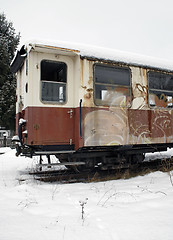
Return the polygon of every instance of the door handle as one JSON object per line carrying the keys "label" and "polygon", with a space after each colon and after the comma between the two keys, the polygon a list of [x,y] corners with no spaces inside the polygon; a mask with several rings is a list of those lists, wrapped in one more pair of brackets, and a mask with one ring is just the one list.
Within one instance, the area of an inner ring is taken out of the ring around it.
{"label": "door handle", "polygon": [[73,110],[71,108],[67,113],[71,114],[70,115],[70,118],[72,118],[73,114]]}

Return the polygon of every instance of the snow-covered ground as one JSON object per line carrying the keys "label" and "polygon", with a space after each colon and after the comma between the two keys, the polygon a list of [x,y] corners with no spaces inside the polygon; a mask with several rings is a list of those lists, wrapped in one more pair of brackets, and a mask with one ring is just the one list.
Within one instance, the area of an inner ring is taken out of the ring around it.
{"label": "snow-covered ground", "polygon": [[[0,148],[0,152],[6,152],[0,155],[0,240],[29,240],[33,239],[40,240],[86,240],[97,240],[140,240],[173,240],[173,187],[171,183],[169,174],[173,175],[173,172],[169,173],[156,172],[126,180],[118,180],[95,183],[79,183],[69,184],[47,183],[37,181],[31,176],[26,173],[35,166],[36,159],[20,157],[15,157],[15,151],[8,148]],[[86,202],[84,209],[84,215],[82,220],[82,203]]]}

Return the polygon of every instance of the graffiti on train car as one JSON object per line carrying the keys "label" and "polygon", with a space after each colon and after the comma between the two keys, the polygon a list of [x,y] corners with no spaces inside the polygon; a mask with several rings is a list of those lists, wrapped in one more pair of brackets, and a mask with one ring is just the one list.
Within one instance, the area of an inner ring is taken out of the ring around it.
{"label": "graffiti on train car", "polygon": [[[148,102],[147,69],[138,70],[138,76],[140,76],[138,82],[133,81],[132,88],[132,100],[128,93],[129,89],[125,86],[119,87],[112,86],[112,82],[107,88],[100,87],[101,91],[99,96],[103,95],[95,102],[99,105],[104,104],[108,106],[107,108],[103,109],[98,108],[88,113],[84,119],[85,127],[85,133],[84,140],[85,146],[110,145],[142,144],[147,143],[173,142],[172,131],[172,111],[164,108],[170,106],[172,103],[172,96],[168,96],[169,101],[162,97],[159,102],[158,96],[153,94],[154,91],[150,91],[150,99],[149,103],[151,106],[151,95],[154,95],[155,99],[153,108],[149,108]],[[159,92],[161,96],[164,96],[164,92]],[[133,73],[137,70],[132,69]],[[94,98],[97,98],[96,94]]]}
{"label": "graffiti on train car", "polygon": [[172,122],[172,118],[170,113],[166,111],[161,111],[153,110],[155,111],[147,110],[119,109],[114,109],[112,108],[108,110],[96,110],[91,112],[86,115],[85,120],[85,137],[84,135],[85,142],[85,146],[108,145],[120,145],[133,144],[156,143],[162,142],[164,143],[173,141],[172,132],[172,128],[171,124]]}

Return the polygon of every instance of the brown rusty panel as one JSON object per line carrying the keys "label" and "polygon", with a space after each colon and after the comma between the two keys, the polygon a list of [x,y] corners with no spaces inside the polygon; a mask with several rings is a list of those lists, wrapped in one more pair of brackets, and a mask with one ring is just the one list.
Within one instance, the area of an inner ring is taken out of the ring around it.
{"label": "brown rusty panel", "polygon": [[172,137],[173,132],[172,131],[172,115],[169,111],[155,110],[135,110],[129,109],[128,113],[129,131],[129,138],[132,143],[155,143],[159,142],[162,143],[169,142]]}
{"label": "brown rusty panel", "polygon": [[139,144],[162,143],[173,142],[173,131],[172,127],[173,117],[172,111],[160,110],[139,110],[110,107],[111,108],[104,108],[82,107],[81,112],[81,117],[82,137],[80,134],[80,108],[73,109],[73,117],[71,118],[68,112],[71,108],[50,108],[30,107],[25,110],[25,116],[23,116],[27,121],[26,126],[28,133],[27,143],[35,145],[51,145],[70,144],[70,142],[75,145],[75,149],[85,146],[103,146],[116,145]]}
{"label": "brown rusty panel", "polygon": [[168,111],[136,110],[131,109],[115,108],[103,108],[105,109],[97,108],[90,108],[89,110],[85,110],[84,123],[84,146],[99,146],[137,144],[165,143],[173,142],[173,132],[172,125],[173,119],[172,112]]}
{"label": "brown rusty panel", "polygon": [[27,119],[25,118],[27,121],[27,125],[28,137],[27,142],[30,146],[30,144],[37,145],[46,145],[67,144],[74,144],[74,112],[73,108],[72,118],[70,118],[70,113],[67,112],[71,110],[71,108],[61,108],[35,107],[29,107],[28,109],[27,107],[28,115]]}
{"label": "brown rusty panel", "polygon": [[151,137],[151,111],[137,110],[133,110],[129,109],[128,114],[129,133],[129,134],[137,137],[138,137],[142,134],[143,135],[145,134],[146,139]]}

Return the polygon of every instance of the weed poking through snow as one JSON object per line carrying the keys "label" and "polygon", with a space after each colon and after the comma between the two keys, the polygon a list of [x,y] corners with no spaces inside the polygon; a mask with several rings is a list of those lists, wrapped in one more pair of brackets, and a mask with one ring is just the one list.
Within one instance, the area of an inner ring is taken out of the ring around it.
{"label": "weed poking through snow", "polygon": [[84,206],[87,204],[88,198],[84,199],[86,200],[80,200],[79,203],[81,207],[81,217],[84,224],[85,217],[84,219],[84,216],[85,212],[84,211]]}

